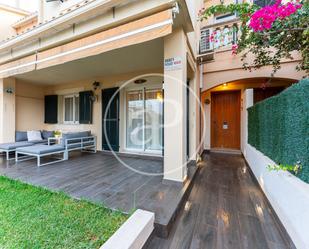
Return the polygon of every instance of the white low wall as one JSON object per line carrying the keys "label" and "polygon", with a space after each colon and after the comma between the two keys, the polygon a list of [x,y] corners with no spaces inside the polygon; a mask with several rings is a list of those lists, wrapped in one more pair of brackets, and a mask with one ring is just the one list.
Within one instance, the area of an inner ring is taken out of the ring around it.
{"label": "white low wall", "polygon": [[154,213],[142,210],[137,210],[115,233],[100,249],[141,249],[146,242],[153,231],[154,227],[154,217],[155,217]]}
{"label": "white low wall", "polygon": [[269,171],[266,167],[270,164],[275,164],[272,160],[267,157],[250,145],[246,144],[243,153],[246,159],[257,179],[264,192],[293,241],[295,245],[298,249],[309,249],[309,184],[307,184],[288,172],[280,171]]}

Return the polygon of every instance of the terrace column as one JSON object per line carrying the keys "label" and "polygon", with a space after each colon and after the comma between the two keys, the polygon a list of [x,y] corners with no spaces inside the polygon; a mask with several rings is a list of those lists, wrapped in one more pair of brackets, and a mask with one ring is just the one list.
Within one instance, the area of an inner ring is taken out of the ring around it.
{"label": "terrace column", "polygon": [[181,29],[177,29],[172,34],[165,37],[164,40],[164,180],[183,183],[187,177],[186,156],[186,94],[187,70],[186,37],[184,31]]}
{"label": "terrace column", "polygon": [[253,89],[246,89],[243,94],[243,101],[242,120],[242,134],[241,149],[244,155],[245,157],[246,155],[246,147],[248,139],[248,115],[247,108],[253,106],[254,102],[254,94]]}
{"label": "terrace column", "polygon": [[13,142],[15,141],[15,95],[16,85],[15,78],[7,78],[3,79],[0,79],[0,143]]}

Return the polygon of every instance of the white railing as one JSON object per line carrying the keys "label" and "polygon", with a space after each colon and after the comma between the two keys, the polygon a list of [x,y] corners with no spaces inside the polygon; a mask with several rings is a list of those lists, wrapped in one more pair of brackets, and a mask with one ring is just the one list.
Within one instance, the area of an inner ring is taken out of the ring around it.
{"label": "white railing", "polygon": [[212,52],[217,49],[226,48],[230,47],[232,44],[236,44],[238,39],[240,35],[239,25],[236,23],[232,23],[230,24],[213,28],[205,28],[201,30],[200,49],[200,54],[204,54],[207,53]]}

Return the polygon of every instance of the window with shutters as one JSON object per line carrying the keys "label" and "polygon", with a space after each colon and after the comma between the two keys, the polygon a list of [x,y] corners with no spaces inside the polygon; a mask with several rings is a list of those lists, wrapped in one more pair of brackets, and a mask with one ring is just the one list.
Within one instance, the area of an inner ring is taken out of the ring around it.
{"label": "window with shutters", "polygon": [[67,95],[63,97],[63,116],[64,114],[63,120],[65,124],[78,124],[79,122],[79,95],[77,94],[73,94],[71,95]]}

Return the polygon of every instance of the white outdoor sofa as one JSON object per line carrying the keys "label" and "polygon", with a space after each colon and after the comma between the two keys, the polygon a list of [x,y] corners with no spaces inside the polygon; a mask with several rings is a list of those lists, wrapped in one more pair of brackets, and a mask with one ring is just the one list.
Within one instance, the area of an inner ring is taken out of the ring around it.
{"label": "white outdoor sofa", "polygon": [[15,157],[15,153],[18,148],[34,146],[34,145],[43,144],[47,144],[48,142],[48,138],[54,135],[52,131],[43,131],[41,132],[42,138],[42,140],[32,141],[28,141],[27,134],[27,132],[21,131],[16,131],[15,136],[15,142],[8,143],[4,143],[0,144],[0,153],[5,153],[6,155],[6,160],[13,160],[16,158],[9,155],[14,154]]}
{"label": "white outdoor sofa", "polygon": [[[63,134],[60,144],[36,145],[18,148],[16,149],[16,153],[15,157],[16,163],[23,161],[29,160],[35,158],[37,159],[37,165],[38,167],[55,163],[61,162],[69,159],[69,152],[79,150],[85,152],[96,153],[97,151],[96,141],[96,137],[91,135],[90,131],[83,132],[79,132]],[[55,160],[44,163],[40,162],[42,158],[48,156]]]}
{"label": "white outdoor sofa", "polygon": [[[39,167],[41,166],[59,162],[67,160],[66,157],[66,153],[65,148],[61,145],[32,145],[34,146],[29,146],[25,147],[17,148],[15,154],[16,152],[15,159],[16,163],[23,161],[29,160],[35,158],[37,159],[37,166]],[[53,156],[53,160],[47,163],[41,163],[41,159],[42,157],[46,157],[48,156]],[[58,155],[62,155],[62,157],[58,157]]]}

